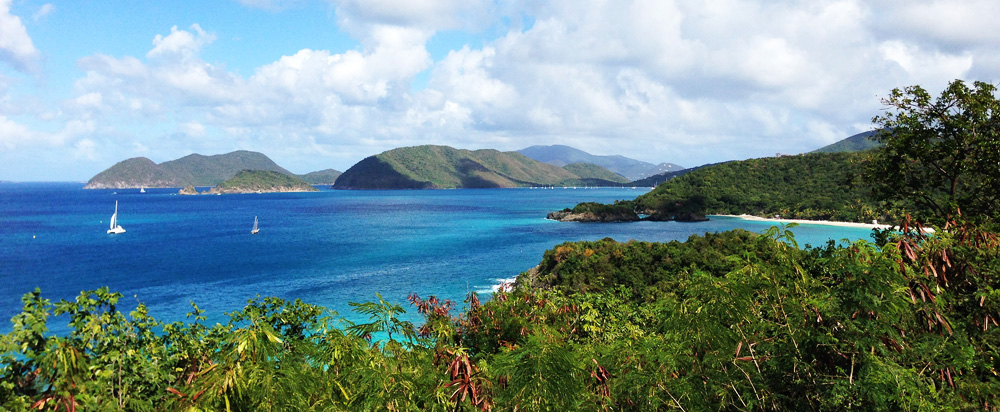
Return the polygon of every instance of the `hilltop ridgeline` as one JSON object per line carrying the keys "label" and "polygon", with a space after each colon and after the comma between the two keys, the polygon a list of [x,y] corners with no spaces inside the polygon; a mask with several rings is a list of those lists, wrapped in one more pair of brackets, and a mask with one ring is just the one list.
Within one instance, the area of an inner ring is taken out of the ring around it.
{"label": "hilltop ridgeline", "polygon": [[864,151],[874,149],[882,146],[882,144],[875,140],[878,131],[874,130],[856,134],[834,143],[815,150],[811,153],[828,153]]}
{"label": "hilltop ridgeline", "polygon": [[[118,163],[93,177],[84,188],[89,189],[117,189],[146,187],[151,188],[167,188],[191,186],[215,186],[233,177],[242,170],[262,170],[273,171],[288,176],[297,176],[278,165],[265,155],[257,152],[241,150],[228,153],[208,156],[194,154],[158,164],[145,157],[131,158]],[[317,180],[321,184],[330,184],[325,180],[336,179],[340,172],[330,169],[324,171],[316,172],[305,175],[307,181]]]}
{"label": "hilltop ridgeline", "polygon": [[335,189],[437,189],[460,188],[501,188],[547,186],[611,186],[626,183],[626,179],[596,165],[575,165],[568,168],[563,168],[533,160],[517,152],[503,152],[487,149],[473,151],[442,146],[426,145],[393,149],[365,159],[351,167],[338,178]]}
{"label": "hilltop ridgeline", "polygon": [[342,173],[342,172],[332,169],[324,169],[324,170],[307,173],[303,175],[298,175],[297,177],[312,185],[333,185]]}
{"label": "hilltop ridgeline", "polygon": [[600,166],[614,173],[625,177],[630,181],[642,179],[655,174],[678,171],[685,168],[672,163],[654,164],[633,159],[618,155],[603,156],[593,155],[589,153],[569,146],[559,145],[538,145],[518,150],[518,152],[530,158],[541,162],[563,167],[575,163],[587,163]]}
{"label": "hilltop ridgeline", "polygon": [[[812,151],[809,153],[827,153],[858,152],[871,150],[883,146],[873,138],[877,135],[877,131],[868,131],[853,135],[834,143]],[[713,166],[728,162],[718,162],[680,170],[673,170],[649,176],[641,179],[635,180],[630,183],[632,186],[649,187],[655,187],[671,179],[682,176],[690,172],[703,168]]]}

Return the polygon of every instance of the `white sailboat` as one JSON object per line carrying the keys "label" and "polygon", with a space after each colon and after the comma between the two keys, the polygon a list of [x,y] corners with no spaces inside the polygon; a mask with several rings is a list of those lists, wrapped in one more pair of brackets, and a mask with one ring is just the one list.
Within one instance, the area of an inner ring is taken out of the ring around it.
{"label": "white sailboat", "polygon": [[146,192],[144,188],[145,187],[141,187],[140,189],[140,193],[146,193]]}
{"label": "white sailboat", "polygon": [[254,224],[252,230],[251,229],[251,234],[257,234],[259,231],[258,224],[258,220],[256,215],[255,217]]}
{"label": "white sailboat", "polygon": [[110,225],[110,229],[106,232],[109,234],[119,234],[127,232],[122,226],[118,225],[117,218],[117,211],[118,203],[116,200],[115,207],[115,211],[111,218]]}

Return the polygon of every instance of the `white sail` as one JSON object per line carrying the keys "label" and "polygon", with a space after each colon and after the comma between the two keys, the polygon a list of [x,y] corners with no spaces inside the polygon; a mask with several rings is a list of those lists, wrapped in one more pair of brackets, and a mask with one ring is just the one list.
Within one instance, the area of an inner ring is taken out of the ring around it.
{"label": "white sail", "polygon": [[259,232],[258,225],[258,220],[256,215],[253,227],[251,233],[254,234],[258,233]]}
{"label": "white sail", "polygon": [[110,229],[106,232],[109,234],[117,234],[124,233],[125,229],[118,225],[117,218],[117,209],[118,203],[116,200],[115,207],[115,211],[112,216],[110,223]]}

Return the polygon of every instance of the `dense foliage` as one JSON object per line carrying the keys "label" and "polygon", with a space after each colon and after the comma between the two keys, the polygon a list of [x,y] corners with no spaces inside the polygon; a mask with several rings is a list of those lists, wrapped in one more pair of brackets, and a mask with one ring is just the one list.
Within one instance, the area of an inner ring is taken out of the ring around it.
{"label": "dense foliage", "polygon": [[685,221],[700,220],[711,214],[746,214],[769,217],[866,222],[874,220],[897,222],[904,215],[902,211],[907,202],[901,202],[894,208],[889,208],[872,197],[867,185],[860,180],[863,162],[871,152],[853,153],[819,153],[728,162],[678,172],[653,190],[631,201],[616,202],[615,211],[628,209],[648,215],[647,220],[674,220]]}
{"label": "dense foliage", "polygon": [[898,202],[912,202],[917,206],[913,210],[920,218],[940,224],[950,217],[963,213],[978,220],[1000,218],[997,206],[1000,202],[1000,100],[997,96],[996,86],[978,81],[971,88],[959,80],[950,84],[937,99],[933,99],[925,90],[918,86],[895,90],[882,102],[888,108],[884,114],[873,118],[883,129],[875,138],[885,145],[867,165],[868,180],[878,198]]}
{"label": "dense foliage", "polygon": [[[843,247],[798,248],[789,231],[776,228],[763,236],[740,231],[691,237],[688,241],[662,244],[605,240],[562,244],[546,253],[540,266],[522,277],[516,290],[499,293],[483,305],[471,294],[465,312],[455,315],[453,302],[411,297],[411,302],[426,319],[419,328],[398,319],[404,308],[380,299],[354,307],[371,321],[351,324],[314,305],[271,298],[252,300],[225,325],[207,326],[195,305],[189,322],[163,323],[153,318],[142,305],[127,315],[119,310],[119,295],[105,289],[83,293],[73,302],[50,303],[38,291],[25,295],[23,312],[13,318],[13,331],[1,338],[0,405],[9,410],[358,410],[833,410],[997,410],[1000,403],[1000,291],[1000,237],[961,224],[933,238],[909,230],[880,245],[862,241]],[[57,318],[68,318],[73,331],[64,337],[47,334],[47,324]]]}

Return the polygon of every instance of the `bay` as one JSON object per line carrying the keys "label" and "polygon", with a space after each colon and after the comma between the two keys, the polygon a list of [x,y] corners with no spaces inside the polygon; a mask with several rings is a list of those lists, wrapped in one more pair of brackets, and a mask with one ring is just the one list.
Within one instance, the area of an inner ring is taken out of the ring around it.
{"label": "bay", "polygon": [[[0,332],[10,331],[9,318],[21,310],[20,296],[38,287],[49,300],[72,299],[82,291],[105,286],[124,295],[123,306],[145,303],[153,316],[167,321],[184,320],[192,301],[207,311],[210,322],[223,322],[225,312],[236,311],[254,296],[275,296],[320,305],[352,318],[348,302],[372,301],[379,292],[387,301],[403,304],[414,318],[405,298],[411,293],[462,302],[469,292],[490,293],[497,284],[537,265],[545,251],[562,242],[601,239],[656,241],[685,240],[691,235],[741,228],[756,232],[768,229],[772,223],[721,217],[699,223],[645,222],[610,224],[553,222],[545,219],[546,213],[587,201],[604,202],[634,198],[649,189],[615,188],[585,189],[488,189],[401,191],[338,191],[325,189],[320,192],[207,196],[179,196],[175,189],[83,190],[81,183],[0,183],[0,261],[3,280],[0,289]],[[793,230],[799,243],[818,245],[834,239],[869,239],[870,230],[818,225],[801,225]],[[116,236],[105,233],[117,200],[120,223],[128,232]],[[260,234],[249,234],[255,215],[260,221]]]}

